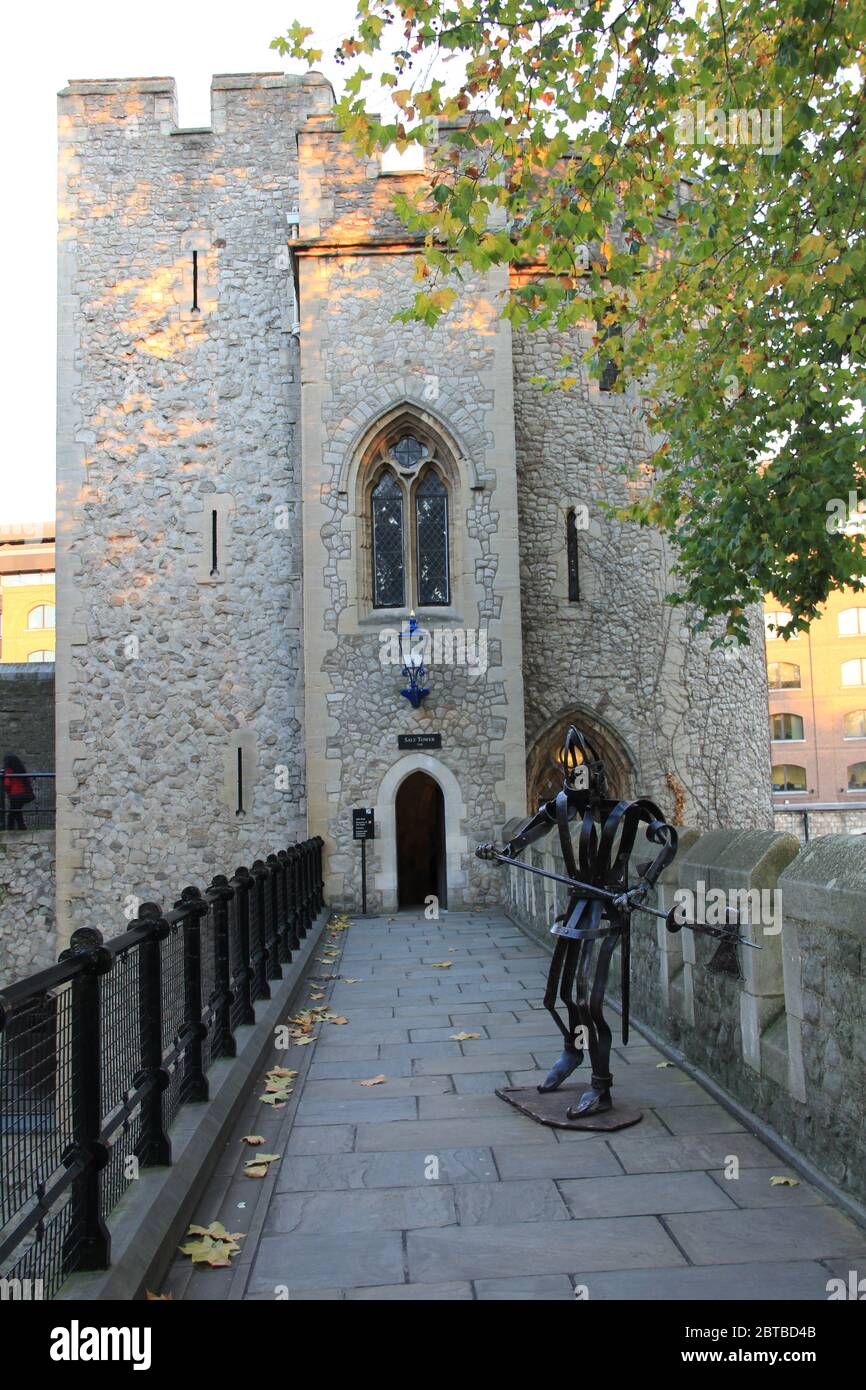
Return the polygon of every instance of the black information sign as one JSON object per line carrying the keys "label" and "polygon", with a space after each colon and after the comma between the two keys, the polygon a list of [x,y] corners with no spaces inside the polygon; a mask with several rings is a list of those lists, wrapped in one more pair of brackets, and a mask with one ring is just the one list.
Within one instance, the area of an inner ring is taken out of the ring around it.
{"label": "black information sign", "polygon": [[442,745],[441,738],[441,733],[419,733],[421,734],[398,735],[398,750],[421,749],[441,749]]}
{"label": "black information sign", "polygon": [[374,808],[354,808],[352,812],[353,839],[363,841],[374,838]]}

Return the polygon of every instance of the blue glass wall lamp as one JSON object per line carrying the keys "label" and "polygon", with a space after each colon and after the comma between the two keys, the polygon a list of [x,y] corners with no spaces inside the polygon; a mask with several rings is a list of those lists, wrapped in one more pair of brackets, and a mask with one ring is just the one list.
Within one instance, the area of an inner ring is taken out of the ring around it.
{"label": "blue glass wall lamp", "polygon": [[430,692],[424,685],[426,674],[424,664],[425,645],[429,634],[419,625],[413,609],[410,614],[408,621],[403,624],[400,635],[400,649],[403,662],[402,674],[408,682],[407,687],[401,690],[401,696],[405,697],[414,709],[418,709]]}

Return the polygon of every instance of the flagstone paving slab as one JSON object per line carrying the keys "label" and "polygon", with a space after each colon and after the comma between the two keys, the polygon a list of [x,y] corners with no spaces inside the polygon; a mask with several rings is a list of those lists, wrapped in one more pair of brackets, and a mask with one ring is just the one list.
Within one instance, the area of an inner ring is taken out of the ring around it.
{"label": "flagstone paving slab", "polygon": [[[560,1036],[542,1006],[548,956],[498,913],[451,912],[435,923],[408,913],[354,923],[335,939],[342,956],[326,962],[310,989],[321,1005],[348,1018],[346,1026],[318,1025],[314,1043],[273,1054],[276,1063],[299,1069],[294,1094],[281,1112],[261,1105],[258,1077],[195,1213],[197,1222],[219,1221],[249,1236],[229,1270],[201,1270],[179,1256],[164,1285],[176,1298],[322,1301],[668,1299],[825,1299],[829,1277],[866,1276],[866,1233],[803,1178],[794,1186],[772,1186],[769,1179],[794,1172],[697,1083],[637,1034],[626,1048],[613,1014],[615,1088],[637,1101],[645,1116],[637,1128],[605,1135],[541,1127],[494,1096],[498,1086],[538,1085],[561,1050]],[[256,1152],[240,1136],[260,1133],[267,1151],[280,1155],[261,1181],[244,1177],[244,1163]],[[586,1064],[562,1092],[563,1108],[589,1084]],[[367,1088],[359,1083],[381,1075],[386,1082]]]}
{"label": "flagstone paving slab", "polygon": [[585,1287],[590,1301],[610,1300],[735,1301],[781,1302],[826,1300],[827,1271],[817,1261],[761,1262],[738,1265],[639,1270],[589,1274],[576,1280]]}
{"label": "flagstone paving slab", "polygon": [[451,1279],[497,1277],[507,1268],[517,1275],[562,1273],[681,1265],[687,1262],[660,1223],[652,1217],[625,1217],[609,1220],[535,1222],[444,1228],[433,1231],[410,1231],[406,1239],[410,1278],[421,1282]]}

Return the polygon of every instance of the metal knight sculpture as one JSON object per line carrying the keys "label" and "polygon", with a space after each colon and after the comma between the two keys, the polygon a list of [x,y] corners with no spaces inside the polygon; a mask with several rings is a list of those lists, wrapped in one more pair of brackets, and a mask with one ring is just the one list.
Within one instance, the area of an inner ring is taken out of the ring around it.
{"label": "metal knight sculpture", "polygon": [[[742,937],[730,921],[724,928],[679,921],[674,908],[668,914],[644,905],[645,899],[677,852],[677,830],[666,821],[660,808],[644,797],[631,801],[610,799],[604,763],[585,737],[573,726],[568,729],[563,754],[564,787],[553,799],[546,801],[505,846],[487,844],[476,847],[477,857],[500,862],[564,883],[570,891],[567,904],[550,929],[557,937],[543,1002],[563,1036],[564,1050],[537,1091],[554,1092],[583,1062],[586,1042],[592,1069],[590,1086],[565,1113],[570,1122],[601,1115],[613,1108],[610,1062],[612,1033],[602,1011],[613,951],[621,943],[621,994],[623,1043],[628,1041],[631,913],[638,910],[664,919],[669,930],[678,931],[683,925],[721,940],[715,963],[724,950],[729,962],[738,944],[755,945]],[[557,828],[567,874],[555,874],[521,861],[518,854],[550,833]],[[647,839],[659,849],[654,858],[637,865],[638,881],[628,887],[629,861],[640,825],[645,825]],[[570,826],[579,820],[579,832],[575,848]]]}

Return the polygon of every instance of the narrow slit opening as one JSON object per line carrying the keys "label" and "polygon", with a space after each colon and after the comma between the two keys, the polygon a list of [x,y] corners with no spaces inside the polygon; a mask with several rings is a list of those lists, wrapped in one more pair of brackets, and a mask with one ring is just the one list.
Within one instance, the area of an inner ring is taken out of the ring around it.
{"label": "narrow slit opening", "polygon": [[237,803],[236,816],[241,816],[245,815],[244,801],[243,768],[243,750],[239,747],[237,750]]}
{"label": "narrow slit opening", "polygon": [[566,524],[567,557],[568,579],[568,598],[571,603],[580,601],[579,564],[576,513],[574,508],[570,508],[567,513]]}

